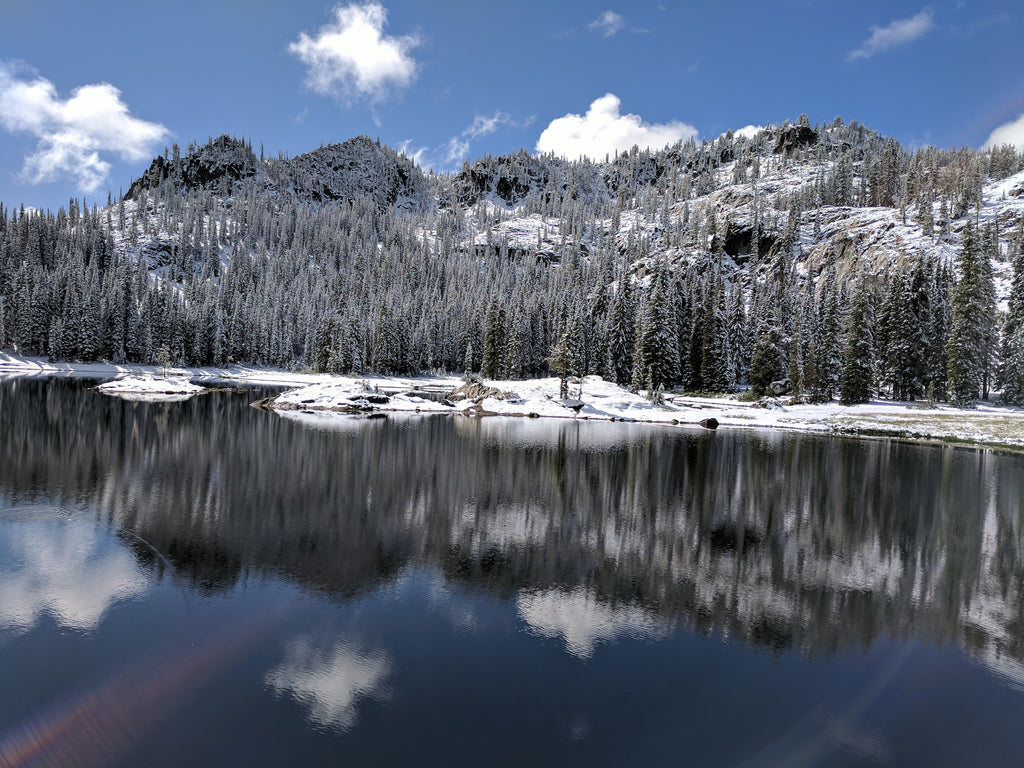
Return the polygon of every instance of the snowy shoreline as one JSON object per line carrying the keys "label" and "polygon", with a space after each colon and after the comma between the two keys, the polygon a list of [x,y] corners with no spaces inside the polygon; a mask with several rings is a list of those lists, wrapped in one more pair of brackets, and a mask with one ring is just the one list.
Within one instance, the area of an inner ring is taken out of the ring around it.
{"label": "snowy shoreline", "polygon": [[184,378],[197,382],[214,381],[294,387],[262,405],[273,410],[331,414],[387,412],[552,418],[697,426],[702,419],[714,419],[720,428],[766,429],[867,437],[878,437],[1024,450],[1024,410],[981,404],[975,409],[959,409],[943,404],[908,403],[879,400],[848,407],[835,402],[824,404],[787,404],[785,399],[756,403],[739,401],[736,397],[708,398],[667,394],[665,405],[657,405],[599,377],[585,377],[580,384],[570,385],[570,400],[560,400],[558,378],[517,381],[487,381],[476,394],[449,405],[420,396],[427,392],[448,394],[466,383],[457,376],[393,377],[371,376],[359,378],[265,370],[241,366],[163,369],[157,366],[92,363],[53,363],[40,358],[27,358],[0,353],[0,378],[34,376],[70,376],[113,379],[127,375]]}

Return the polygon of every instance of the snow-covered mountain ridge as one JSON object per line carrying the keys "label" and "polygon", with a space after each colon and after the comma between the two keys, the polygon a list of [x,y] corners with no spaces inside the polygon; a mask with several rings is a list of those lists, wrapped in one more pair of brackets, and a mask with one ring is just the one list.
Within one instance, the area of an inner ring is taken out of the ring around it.
{"label": "snow-covered mountain ridge", "polygon": [[[861,315],[884,324],[872,330],[869,377],[874,386],[904,392],[893,380],[898,364],[895,291],[913,290],[914,336],[929,360],[913,362],[909,396],[920,397],[931,384],[945,392],[945,351],[953,325],[952,302],[965,246],[983,256],[993,289],[986,299],[985,389],[993,382],[1004,313],[1011,309],[1013,262],[1024,234],[1024,159],[1007,146],[981,152],[924,148],[912,152],[856,122],[813,125],[801,120],[651,151],[635,149],[598,161],[519,153],[480,158],[452,174],[426,174],[400,153],[363,136],[290,158],[257,155],[248,141],[223,137],[158,157],[126,194],[103,209],[82,210],[76,201],[58,214],[3,215],[7,248],[0,285],[6,342],[27,354],[58,352],[149,361],[163,347],[174,362],[197,364],[240,362],[351,372],[479,371],[492,378],[549,375],[557,370],[600,375],[624,385],[720,391],[751,385],[759,391],[774,380],[822,380],[796,389],[834,395],[857,292],[867,293]],[[95,307],[101,342],[67,339],[76,307],[94,293]],[[125,272],[113,282],[106,277],[111,268]],[[68,294],[67,281],[86,286]]]}

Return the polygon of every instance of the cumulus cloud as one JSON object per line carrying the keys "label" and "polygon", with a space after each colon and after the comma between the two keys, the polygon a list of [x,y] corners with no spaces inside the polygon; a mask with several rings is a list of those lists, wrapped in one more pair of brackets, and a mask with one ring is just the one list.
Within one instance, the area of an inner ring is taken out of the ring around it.
{"label": "cumulus cloud", "polygon": [[607,155],[629,150],[634,145],[644,148],[657,149],[681,140],[685,140],[697,136],[697,130],[693,126],[677,121],[661,124],[647,124],[636,114],[620,114],[621,101],[616,95],[609,93],[595,100],[583,116],[571,113],[552,121],[541,134],[536,145],[536,151],[543,153],[551,153],[573,159],[584,156],[600,161]]}
{"label": "cumulus cloud", "polygon": [[1013,144],[1018,152],[1024,152],[1024,113],[1015,120],[998,127],[992,132],[984,144],[983,148],[995,147],[1005,144]]}
{"label": "cumulus cloud", "polygon": [[36,151],[26,157],[21,176],[31,183],[52,181],[62,176],[70,176],[82,192],[94,192],[106,179],[112,164],[102,156],[110,152],[126,161],[142,161],[153,153],[153,145],[168,136],[168,130],[162,125],[141,120],[131,115],[117,88],[107,83],[86,85],[75,89],[67,99],[61,99],[53,83],[31,71],[0,62],[0,125],[9,132],[28,134],[38,139]]}
{"label": "cumulus cloud", "polygon": [[859,48],[850,52],[848,60],[853,61],[863,58],[868,58],[892,48],[910,43],[926,34],[934,28],[933,12],[929,7],[911,18],[894,20],[885,27],[870,26],[871,35]]}
{"label": "cumulus cloud", "polygon": [[297,56],[308,67],[306,85],[317,93],[342,99],[367,98],[373,101],[380,101],[393,90],[406,87],[414,81],[419,67],[409,52],[421,42],[414,34],[398,37],[385,35],[383,31],[387,21],[387,11],[381,4],[370,3],[363,5],[354,4],[334,9],[334,20],[320,28],[314,37],[302,32],[297,41],[289,44],[288,50]]}
{"label": "cumulus cloud", "polygon": [[600,31],[603,37],[611,37],[624,28],[625,24],[625,20],[621,15],[610,10],[603,13],[596,19],[587,26],[592,31]]}
{"label": "cumulus cloud", "polygon": [[735,137],[740,138],[752,139],[765,129],[761,126],[751,125],[747,125],[733,132]]}

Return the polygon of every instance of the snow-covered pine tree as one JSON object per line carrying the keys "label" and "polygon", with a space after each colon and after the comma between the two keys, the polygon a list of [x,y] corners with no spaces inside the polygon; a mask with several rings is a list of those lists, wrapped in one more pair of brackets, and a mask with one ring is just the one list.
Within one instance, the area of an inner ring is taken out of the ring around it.
{"label": "snow-covered pine tree", "polygon": [[1019,406],[1024,405],[1024,222],[1017,238],[1017,246],[1013,264],[1013,279],[1003,331],[1000,377],[1003,389],[1002,398],[1004,403]]}
{"label": "snow-covered pine tree", "polygon": [[960,273],[951,302],[951,328],[947,348],[947,387],[951,402],[961,406],[970,405],[980,396],[984,384],[989,344],[989,329],[994,322],[994,313],[990,301],[991,291],[985,280],[991,281],[991,271],[984,268],[972,225],[969,221],[964,229],[958,267]]}
{"label": "snow-covered pine tree", "polygon": [[635,345],[636,311],[633,300],[632,281],[629,275],[624,272],[619,275],[615,296],[612,302],[607,331],[607,364],[609,376],[613,381],[621,386],[627,386],[631,379],[633,363],[632,359]]}
{"label": "snow-covered pine tree", "polygon": [[843,356],[843,364],[840,382],[840,402],[846,405],[867,402],[870,398],[873,385],[873,367],[874,355],[873,303],[866,275],[862,272],[851,302],[851,308],[847,323]]}

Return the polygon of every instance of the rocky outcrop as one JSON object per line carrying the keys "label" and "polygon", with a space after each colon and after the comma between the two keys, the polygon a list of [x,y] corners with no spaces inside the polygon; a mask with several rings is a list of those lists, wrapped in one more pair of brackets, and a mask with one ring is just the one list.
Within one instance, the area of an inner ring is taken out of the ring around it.
{"label": "rocky outcrop", "polygon": [[391,206],[403,208],[419,208],[427,204],[428,192],[425,177],[412,161],[388,147],[365,136],[360,136],[341,143],[328,145],[288,160],[276,161],[286,173],[295,194],[302,199],[322,202],[362,198],[371,200],[382,210]]}
{"label": "rocky outcrop", "polygon": [[774,154],[782,154],[788,157],[793,156],[797,151],[813,145],[818,142],[818,133],[808,125],[789,125],[780,129],[773,150]]}
{"label": "rocky outcrop", "polygon": [[175,188],[219,190],[226,194],[232,191],[236,182],[255,176],[259,169],[259,164],[248,143],[236,138],[223,135],[179,158],[157,156],[147,171],[132,183],[125,197],[136,200],[143,189],[154,189],[169,180]]}
{"label": "rocky outcrop", "polygon": [[497,388],[477,382],[467,382],[457,388],[447,395],[446,400],[450,403],[455,403],[467,400],[471,400],[478,403],[485,399],[490,398],[501,400],[512,400],[518,397],[515,393],[503,391]]}
{"label": "rocky outcrop", "polygon": [[301,200],[319,202],[371,199],[380,210],[393,206],[401,208],[422,208],[428,204],[430,193],[424,175],[408,158],[364,136],[326,146],[290,159],[259,160],[245,141],[224,135],[190,151],[182,157],[157,156],[145,173],[133,182],[125,199],[138,199],[142,191],[154,189],[166,183],[180,190],[203,189],[224,195],[232,194],[240,183],[252,180],[257,181],[268,191],[293,195]]}

